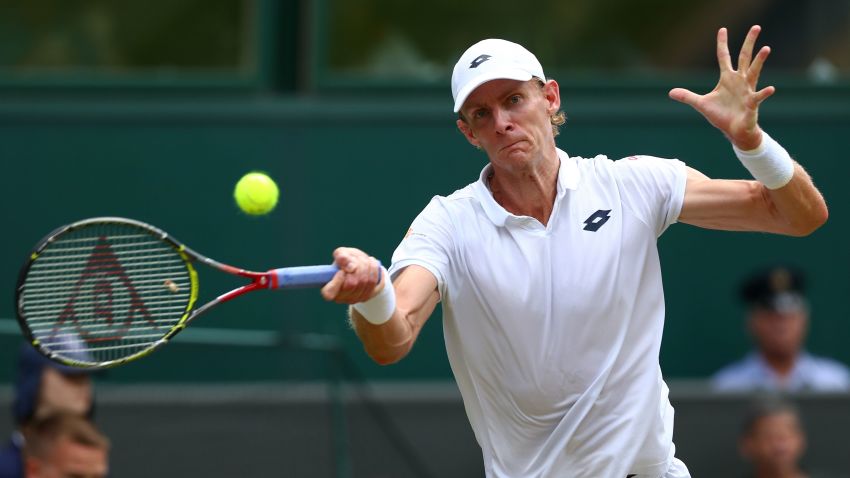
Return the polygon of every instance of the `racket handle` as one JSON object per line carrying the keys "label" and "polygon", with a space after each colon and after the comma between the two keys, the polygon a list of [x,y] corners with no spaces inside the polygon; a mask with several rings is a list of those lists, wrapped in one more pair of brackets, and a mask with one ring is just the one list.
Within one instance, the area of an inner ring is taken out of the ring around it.
{"label": "racket handle", "polygon": [[289,267],[274,269],[268,272],[276,276],[276,281],[273,279],[270,288],[305,288],[322,287],[331,280],[339,269],[335,264],[327,265]]}

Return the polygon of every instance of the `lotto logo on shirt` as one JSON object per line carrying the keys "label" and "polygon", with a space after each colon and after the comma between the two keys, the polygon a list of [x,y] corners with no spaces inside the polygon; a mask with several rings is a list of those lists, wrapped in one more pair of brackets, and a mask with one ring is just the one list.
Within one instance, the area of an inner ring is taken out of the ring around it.
{"label": "lotto logo on shirt", "polygon": [[584,222],[585,226],[583,230],[595,232],[605,224],[610,218],[610,214],[611,210],[598,210],[588,217]]}

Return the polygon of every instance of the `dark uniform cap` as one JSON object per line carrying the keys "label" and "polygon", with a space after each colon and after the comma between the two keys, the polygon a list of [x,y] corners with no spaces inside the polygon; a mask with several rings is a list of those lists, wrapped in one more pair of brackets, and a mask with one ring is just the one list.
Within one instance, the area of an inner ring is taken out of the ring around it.
{"label": "dark uniform cap", "polygon": [[778,265],[758,271],[743,282],[740,289],[741,299],[751,307],[761,307],[781,312],[795,311],[805,307],[804,290],[804,277],[802,271],[792,266]]}

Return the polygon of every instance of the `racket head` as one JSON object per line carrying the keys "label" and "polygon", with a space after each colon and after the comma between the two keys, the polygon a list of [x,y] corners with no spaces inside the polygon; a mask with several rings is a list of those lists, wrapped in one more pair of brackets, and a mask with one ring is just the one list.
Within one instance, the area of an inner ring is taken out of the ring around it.
{"label": "racket head", "polygon": [[145,356],[165,343],[185,326],[198,297],[198,277],[186,248],[163,231],[142,222],[119,217],[100,217],[79,221],[56,229],[36,244],[20,272],[16,290],[17,319],[27,339],[40,353],[61,364],[74,367],[98,369],[116,366]]}

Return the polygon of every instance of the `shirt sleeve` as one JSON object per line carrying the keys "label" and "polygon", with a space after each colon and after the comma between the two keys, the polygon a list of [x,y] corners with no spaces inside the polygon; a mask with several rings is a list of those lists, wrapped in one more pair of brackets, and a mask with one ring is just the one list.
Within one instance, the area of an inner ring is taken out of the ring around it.
{"label": "shirt sleeve", "polygon": [[685,164],[677,159],[668,159],[649,156],[634,156],[619,160],[614,163],[623,202],[642,221],[656,232],[656,237],[660,236],[669,226],[677,221],[683,204],[687,174]]}
{"label": "shirt sleeve", "polygon": [[406,235],[394,252],[389,273],[393,278],[406,267],[414,264],[423,267],[432,273],[437,280],[440,297],[443,296],[449,271],[451,252],[454,246],[452,221],[444,203],[445,198],[435,196],[422,212],[416,217]]}

